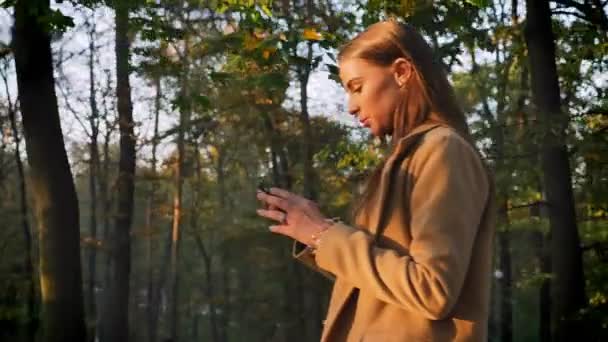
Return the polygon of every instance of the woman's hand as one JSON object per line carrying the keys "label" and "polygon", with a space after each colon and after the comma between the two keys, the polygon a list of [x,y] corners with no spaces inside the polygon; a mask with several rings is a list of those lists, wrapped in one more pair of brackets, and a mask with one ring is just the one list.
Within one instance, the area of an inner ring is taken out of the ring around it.
{"label": "woman's hand", "polygon": [[320,211],[316,203],[303,197],[278,188],[271,188],[269,194],[262,191],[257,191],[257,198],[268,205],[268,209],[261,209],[257,210],[258,215],[277,221],[280,224],[269,227],[272,232],[281,234],[292,238],[302,243],[310,246],[314,244],[313,238],[317,236],[331,225]]}

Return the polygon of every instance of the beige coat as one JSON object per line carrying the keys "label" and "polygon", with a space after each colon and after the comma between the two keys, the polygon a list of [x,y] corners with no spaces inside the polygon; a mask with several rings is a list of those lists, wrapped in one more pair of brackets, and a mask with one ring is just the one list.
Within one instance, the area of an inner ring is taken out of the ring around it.
{"label": "beige coat", "polygon": [[363,211],[352,227],[340,222],[332,225],[322,236],[321,243],[315,257],[299,243],[294,243],[294,257],[316,270],[335,279],[321,340],[323,342],[358,341],[486,341],[491,281],[492,248],[495,208],[493,184],[479,156],[466,140],[448,127],[425,124],[401,139],[385,165],[379,187],[375,194],[374,206]]}

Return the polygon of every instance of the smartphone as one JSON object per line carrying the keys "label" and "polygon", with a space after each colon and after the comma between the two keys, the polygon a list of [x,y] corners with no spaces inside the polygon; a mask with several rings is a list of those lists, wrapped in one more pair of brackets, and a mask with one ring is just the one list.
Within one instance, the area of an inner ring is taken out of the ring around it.
{"label": "smartphone", "polygon": [[260,182],[258,185],[257,189],[265,193],[270,194],[270,186],[269,186],[264,182]]}
{"label": "smartphone", "polygon": [[[266,182],[262,181],[258,183],[257,189],[267,194],[270,194],[270,188],[273,186],[271,186]],[[265,209],[270,210],[277,210],[284,211],[270,205],[265,205]]]}

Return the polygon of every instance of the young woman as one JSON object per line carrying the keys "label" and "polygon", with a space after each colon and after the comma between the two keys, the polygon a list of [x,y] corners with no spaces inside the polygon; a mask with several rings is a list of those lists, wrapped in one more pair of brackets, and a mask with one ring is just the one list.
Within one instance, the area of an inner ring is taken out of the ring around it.
{"label": "young woman", "polygon": [[391,153],[371,175],[356,208],[352,225],[326,219],[315,203],[282,189],[272,188],[269,194],[258,191],[258,198],[270,207],[258,210],[259,215],[279,222],[270,231],[294,238],[294,257],[324,274],[329,274],[335,280],[321,341],[487,341],[494,220],[493,183],[471,139],[462,110],[458,106],[451,86],[427,43],[411,26],[391,20],[374,24],[343,47],[339,55],[340,77],[349,97],[348,109],[376,136],[391,136]]}

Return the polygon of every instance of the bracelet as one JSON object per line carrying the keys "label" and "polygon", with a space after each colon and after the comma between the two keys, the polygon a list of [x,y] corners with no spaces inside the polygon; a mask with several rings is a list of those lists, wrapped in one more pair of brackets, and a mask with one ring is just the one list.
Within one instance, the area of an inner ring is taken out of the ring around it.
{"label": "bracelet", "polygon": [[312,244],[308,245],[309,251],[310,249],[311,254],[315,255],[316,252],[320,245],[321,241],[321,237],[324,232],[332,225],[340,221],[340,217],[335,217],[333,218],[325,219],[325,222],[329,224],[326,226],[320,231],[311,235],[311,238]]}

